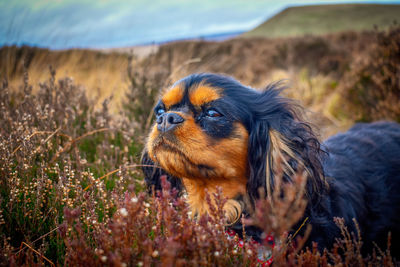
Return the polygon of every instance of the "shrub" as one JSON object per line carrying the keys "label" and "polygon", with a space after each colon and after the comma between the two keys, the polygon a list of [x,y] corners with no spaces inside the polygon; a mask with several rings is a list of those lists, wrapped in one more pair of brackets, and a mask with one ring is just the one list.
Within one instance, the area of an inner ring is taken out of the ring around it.
{"label": "shrub", "polygon": [[76,210],[66,210],[66,222],[63,226],[62,234],[65,238],[67,247],[65,264],[70,265],[79,265],[98,266],[103,264],[115,266],[151,266],[155,265],[170,266],[187,266],[206,265],[221,266],[256,265],[257,257],[254,244],[246,242],[243,248],[238,248],[234,239],[227,239],[224,229],[225,219],[222,207],[225,201],[221,196],[220,192],[216,196],[217,207],[212,210],[210,216],[203,217],[196,221],[191,218],[188,206],[182,198],[177,198],[177,192],[172,190],[169,183],[163,178],[163,191],[158,193],[158,197],[149,197],[144,193],[126,193],[124,197],[117,205],[117,211],[109,222],[86,232],[79,217],[80,211]]}
{"label": "shrub", "polygon": [[368,52],[359,57],[351,66],[350,70],[345,74],[339,88],[342,98],[340,102],[340,106],[333,107],[338,110],[343,109],[342,105],[345,103],[344,109],[348,117],[354,120],[361,121],[370,121],[384,119],[388,119],[400,121],[400,27],[395,27],[385,32],[376,32],[376,41],[372,42]]}
{"label": "shrub", "polygon": [[[31,251],[27,246],[34,248],[42,255],[50,259],[55,263],[63,263],[65,251],[63,240],[54,231],[64,218],[63,209],[81,207],[81,218],[91,225],[95,221],[108,221],[115,208],[114,203],[109,201],[112,195],[122,195],[128,186],[136,182],[136,173],[123,167],[136,163],[141,147],[133,139],[133,128],[128,120],[111,118],[107,109],[107,102],[100,111],[94,110],[92,102],[86,97],[83,88],[76,85],[68,78],[55,81],[55,71],[51,70],[52,77],[48,82],[41,84],[37,94],[32,94],[32,87],[28,82],[29,77],[25,73],[25,84],[19,95],[8,88],[7,82],[3,82],[0,87],[0,106],[1,112],[0,127],[0,203],[1,207],[0,228],[2,256],[12,258],[18,263],[31,259]],[[119,169],[112,179],[96,180],[110,170]],[[92,185],[91,190],[84,191],[85,186]],[[16,251],[21,246],[21,250]]]}
{"label": "shrub", "polygon": [[[317,266],[363,264],[393,266],[393,261],[388,250],[375,253],[369,258],[363,258],[360,252],[361,238],[347,232],[342,222],[338,220],[338,226],[342,229],[343,237],[332,251],[319,252],[316,248],[301,250],[306,237],[289,236],[294,223],[301,218],[305,205],[303,197],[304,177],[298,175],[293,184],[276,183],[277,192],[284,192],[283,196],[276,194],[257,203],[254,217],[242,222],[256,225],[275,238],[277,245],[273,247],[257,245],[248,237],[241,243],[237,236],[229,237],[225,232],[223,206],[226,200],[221,197],[221,189],[215,196],[215,206],[210,206],[210,215],[193,220],[184,198],[179,198],[167,182],[163,181],[163,190],[154,196],[145,195],[143,188],[143,179],[136,169],[141,147],[135,136],[138,125],[122,114],[118,116],[109,114],[106,100],[100,110],[95,110],[92,102],[85,94],[83,89],[68,78],[55,81],[55,71],[51,70],[51,80],[39,85],[38,94],[33,94],[28,75],[25,73],[25,83],[19,94],[9,88],[7,82],[0,84],[0,126],[0,234],[0,263],[13,266],[28,265],[87,265],[150,266],[154,265],[177,266],[205,265],[210,266],[256,266],[262,256],[271,252],[277,265],[294,266]],[[297,247],[291,244],[296,237]]]}

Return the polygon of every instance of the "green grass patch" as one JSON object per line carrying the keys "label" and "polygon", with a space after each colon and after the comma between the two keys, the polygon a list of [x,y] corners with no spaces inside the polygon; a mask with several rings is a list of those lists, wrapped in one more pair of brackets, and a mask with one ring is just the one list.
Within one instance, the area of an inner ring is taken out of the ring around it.
{"label": "green grass patch", "polygon": [[374,29],[375,25],[382,29],[386,29],[396,21],[400,21],[400,5],[361,4],[342,4],[338,5],[323,5],[309,6],[291,7],[287,8],[254,29],[242,35],[244,37],[267,37],[269,38],[302,36],[310,34],[313,35],[320,35],[348,31],[361,31]]}

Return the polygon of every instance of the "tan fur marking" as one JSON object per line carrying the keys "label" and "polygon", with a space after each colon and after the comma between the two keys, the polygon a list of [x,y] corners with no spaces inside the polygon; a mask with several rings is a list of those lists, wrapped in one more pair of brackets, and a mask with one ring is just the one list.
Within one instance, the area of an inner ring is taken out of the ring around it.
{"label": "tan fur marking", "polygon": [[211,199],[212,203],[214,203],[213,193],[216,193],[216,187],[221,187],[223,191],[223,196],[229,199],[225,204],[224,209],[228,223],[233,223],[238,220],[242,212],[242,208],[239,202],[233,199],[235,197],[239,194],[245,195],[246,191],[246,184],[241,181],[241,179],[236,180],[220,181],[211,181],[206,183],[204,180],[195,180],[191,179],[183,178],[183,182],[188,194],[188,202],[193,212],[199,215],[202,215],[208,213],[210,207],[208,205],[205,199],[206,195],[205,191],[206,189]]}
{"label": "tan fur marking", "polygon": [[202,85],[200,85],[200,86],[194,89],[189,95],[189,99],[192,104],[197,106],[201,106],[205,104],[220,98],[221,97],[217,89],[215,88],[210,87]]}
{"label": "tan fur marking", "polygon": [[241,217],[241,215],[243,211],[243,206],[237,201],[233,199],[228,199],[224,206],[225,216],[226,216],[228,225],[232,225],[238,221]]}
{"label": "tan fur marking", "polygon": [[269,132],[271,143],[271,148],[268,153],[267,162],[267,170],[266,176],[267,192],[268,196],[271,196],[271,179],[270,170],[276,165],[277,161],[280,161],[282,165],[284,174],[290,177],[296,174],[296,171],[291,167],[289,163],[289,159],[295,159],[298,164],[299,170],[303,169],[307,173],[308,177],[311,177],[311,173],[305,166],[302,160],[298,157],[296,155],[293,151],[288,145],[289,141],[277,131],[272,130]]}
{"label": "tan fur marking", "polygon": [[287,144],[288,142],[280,133],[274,130],[271,130],[270,133],[271,142],[272,150],[272,157],[276,160],[280,159],[282,161],[285,173],[289,175],[290,176],[292,176],[295,172],[290,165],[288,161],[288,157],[291,158],[296,158],[295,154],[294,153],[289,147]]}
{"label": "tan fur marking", "polygon": [[178,85],[178,86],[172,88],[163,95],[162,100],[162,101],[167,108],[179,103],[182,99],[184,94],[184,90]]}
{"label": "tan fur marking", "polygon": [[278,131],[272,130],[269,132],[271,143],[271,147],[268,153],[267,161],[266,176],[267,193],[270,198],[271,194],[271,174],[270,170],[275,166],[278,160],[280,161],[283,167],[283,172],[291,177],[295,172],[288,162],[289,158],[296,158],[294,153],[287,144],[288,142]]}
{"label": "tan fur marking", "polygon": [[157,128],[157,124],[154,124],[154,125],[149,135],[147,140],[146,145],[147,150],[150,157],[153,161],[156,161],[154,155],[153,148],[155,140],[159,133]]}

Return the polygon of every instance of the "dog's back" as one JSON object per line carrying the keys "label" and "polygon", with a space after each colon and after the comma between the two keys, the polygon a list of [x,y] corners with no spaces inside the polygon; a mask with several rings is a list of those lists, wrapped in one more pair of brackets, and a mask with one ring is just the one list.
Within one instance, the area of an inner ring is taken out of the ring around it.
{"label": "dog's back", "polygon": [[[375,240],[383,249],[387,242],[387,235],[390,230],[392,234],[392,250],[395,254],[399,254],[400,232],[400,124],[389,122],[377,122],[368,124],[361,123],[357,124],[345,133],[336,135],[325,141],[322,148],[329,153],[323,160],[324,171],[330,186],[329,197],[325,199],[323,205],[331,217],[343,217],[349,226],[350,230],[355,231],[352,219],[356,219],[360,226],[366,252],[370,252]],[[317,228],[332,227],[332,233],[336,232],[333,225],[325,226],[321,223]],[[318,233],[313,231],[313,235]]]}

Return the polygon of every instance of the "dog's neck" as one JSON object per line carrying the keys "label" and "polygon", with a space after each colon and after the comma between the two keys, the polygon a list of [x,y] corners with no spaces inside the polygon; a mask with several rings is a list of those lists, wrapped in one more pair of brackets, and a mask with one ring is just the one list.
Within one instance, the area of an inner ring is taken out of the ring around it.
{"label": "dog's neck", "polygon": [[209,206],[206,200],[206,190],[210,197],[212,204],[214,203],[214,195],[217,191],[217,186],[222,188],[223,197],[228,199],[224,207],[227,216],[228,222],[235,212],[234,209],[237,209],[235,201],[233,199],[238,195],[242,195],[246,194],[246,178],[244,177],[240,179],[219,180],[215,179],[206,180],[202,179],[194,179],[182,178],[183,183],[186,189],[188,197],[188,203],[190,206],[193,215],[201,215],[205,214],[209,212]]}

